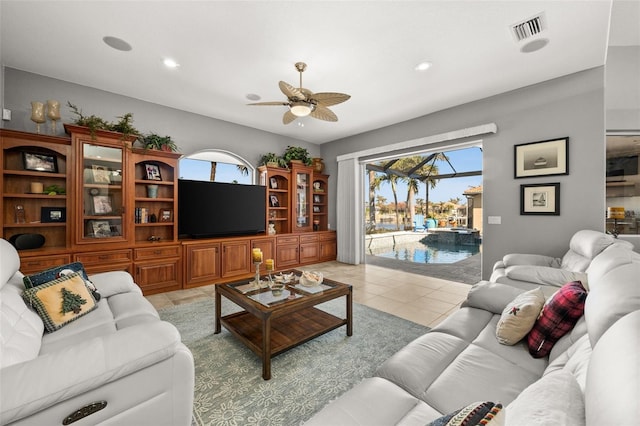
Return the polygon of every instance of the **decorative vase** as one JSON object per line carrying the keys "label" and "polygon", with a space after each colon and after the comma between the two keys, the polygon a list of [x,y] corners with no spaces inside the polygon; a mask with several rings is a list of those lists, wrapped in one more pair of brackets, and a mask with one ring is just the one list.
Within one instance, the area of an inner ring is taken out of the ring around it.
{"label": "decorative vase", "polygon": [[46,122],[44,110],[44,104],[41,102],[34,101],[30,103],[32,107],[31,116],[31,120],[36,123],[36,132],[40,135],[40,124],[44,123]]}
{"label": "decorative vase", "polygon": [[47,116],[52,122],[52,134],[56,136],[57,130],[56,122],[61,118],[60,111],[60,105],[58,101],[54,100],[47,100]]}
{"label": "decorative vase", "polygon": [[148,198],[157,198],[158,192],[158,185],[147,185],[147,192]]}
{"label": "decorative vase", "polygon": [[322,173],[324,169],[325,166],[323,162],[322,158],[314,158],[312,159],[313,163],[312,164],[315,172],[320,173]]}

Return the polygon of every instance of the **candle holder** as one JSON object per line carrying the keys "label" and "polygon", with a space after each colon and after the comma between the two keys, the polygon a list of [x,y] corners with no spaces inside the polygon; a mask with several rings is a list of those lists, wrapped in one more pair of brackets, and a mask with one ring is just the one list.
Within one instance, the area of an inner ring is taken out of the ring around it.
{"label": "candle holder", "polygon": [[260,277],[260,273],[259,269],[262,262],[254,262],[255,270],[255,278],[253,283],[257,288],[261,288],[262,287]]}

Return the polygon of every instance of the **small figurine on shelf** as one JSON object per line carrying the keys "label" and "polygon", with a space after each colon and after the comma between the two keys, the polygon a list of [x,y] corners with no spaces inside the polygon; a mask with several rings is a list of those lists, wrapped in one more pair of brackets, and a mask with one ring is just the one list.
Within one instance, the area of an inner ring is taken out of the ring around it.
{"label": "small figurine on shelf", "polygon": [[273,223],[269,223],[268,231],[268,235],[275,235],[276,233],[275,224]]}

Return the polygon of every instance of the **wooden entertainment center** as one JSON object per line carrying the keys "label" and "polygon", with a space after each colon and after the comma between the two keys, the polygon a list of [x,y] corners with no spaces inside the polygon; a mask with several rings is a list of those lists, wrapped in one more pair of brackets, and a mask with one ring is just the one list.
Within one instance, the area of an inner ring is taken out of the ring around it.
{"label": "wooden entertainment center", "polygon": [[[261,248],[265,258],[274,258],[277,270],[336,259],[336,234],[328,229],[327,216],[328,175],[316,174],[311,167],[293,165],[291,170],[261,167],[261,184],[267,185],[267,224],[273,223],[277,235],[264,234],[229,238],[178,239],[178,162],[180,154],[132,147],[132,139],[125,140],[120,133],[97,130],[94,135],[85,127],[65,125],[69,138],[1,129],[0,173],[2,237],[9,241],[21,235],[38,234],[44,236],[45,244],[38,248],[19,249],[22,273],[28,274],[75,261],[82,262],[89,273],[123,270],[131,273],[145,294],[150,294],[216,283],[228,282],[251,277],[255,272],[251,259],[251,248]],[[270,195],[276,195],[278,202],[272,204]],[[269,186],[273,177],[276,188]]]}

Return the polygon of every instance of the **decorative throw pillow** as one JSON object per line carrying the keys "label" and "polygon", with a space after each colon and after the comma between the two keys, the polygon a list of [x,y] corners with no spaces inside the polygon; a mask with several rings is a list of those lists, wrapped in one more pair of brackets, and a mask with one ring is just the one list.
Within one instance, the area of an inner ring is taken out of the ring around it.
{"label": "decorative throw pillow", "polygon": [[73,273],[35,287],[29,288],[24,291],[23,296],[24,301],[34,308],[42,319],[47,332],[52,332],[57,330],[69,323],[84,315],[97,307],[96,303],[93,297],[79,273]]}
{"label": "decorative throw pillow", "polygon": [[502,426],[504,423],[502,408],[502,404],[490,402],[476,402],[453,412],[445,415],[431,422],[426,426],[474,426],[479,425]]}
{"label": "decorative throw pillow", "polygon": [[527,335],[534,325],[545,302],[545,298],[540,287],[528,291],[517,296],[513,301],[509,303],[503,311],[496,328],[496,336],[499,343],[506,345],[514,345]]}
{"label": "decorative throw pillow", "polygon": [[530,354],[535,358],[540,358],[548,355],[555,343],[559,339],[573,328],[584,312],[584,308],[587,292],[579,281],[574,281],[566,284],[559,289],[549,300],[544,306],[539,317],[533,327],[528,336],[527,341]]}
{"label": "decorative throw pillow", "polygon": [[100,295],[94,284],[90,281],[81,261],[54,267],[30,276],[24,276],[23,281],[25,288],[31,288],[51,281],[66,275],[69,275],[73,273],[79,273],[92,293],[96,301],[100,300]]}

